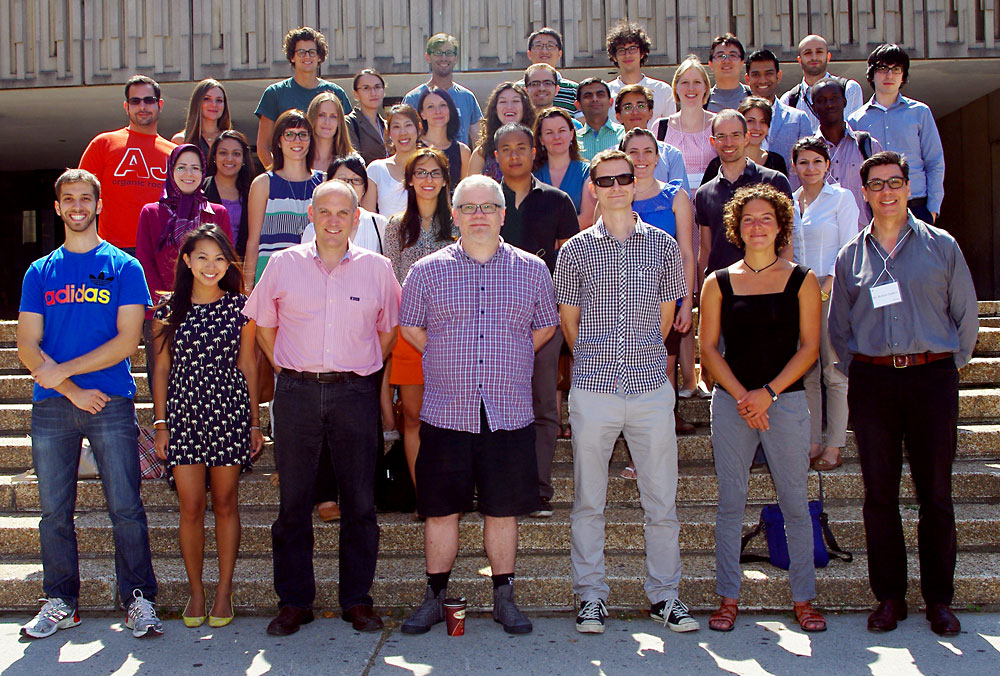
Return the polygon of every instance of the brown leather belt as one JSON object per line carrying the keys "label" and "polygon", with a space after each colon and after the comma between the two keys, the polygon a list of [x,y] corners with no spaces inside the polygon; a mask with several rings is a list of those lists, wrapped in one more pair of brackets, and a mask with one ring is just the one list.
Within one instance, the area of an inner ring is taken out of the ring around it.
{"label": "brown leather belt", "polygon": [[892,366],[896,368],[904,368],[910,366],[922,365],[944,359],[953,357],[953,353],[933,353],[927,352],[914,354],[879,356],[870,356],[862,354],[854,354],[853,359],[860,362],[883,366]]}
{"label": "brown leather belt", "polygon": [[353,381],[365,377],[353,372],[318,372],[296,371],[288,368],[281,370],[281,374],[295,379],[307,381],[313,381],[325,383],[333,383]]}

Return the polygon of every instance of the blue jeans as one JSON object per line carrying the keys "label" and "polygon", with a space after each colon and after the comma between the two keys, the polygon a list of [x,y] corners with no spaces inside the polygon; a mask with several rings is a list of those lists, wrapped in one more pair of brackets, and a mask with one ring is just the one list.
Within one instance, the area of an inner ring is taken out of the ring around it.
{"label": "blue jeans", "polygon": [[339,602],[344,611],[358,605],[372,605],[370,590],[374,579],[379,537],[374,497],[375,466],[379,447],[377,433],[378,399],[373,375],[335,383],[298,380],[281,373],[275,387],[273,424],[280,497],[278,516],[272,527],[274,583],[281,607],[312,608],[316,589],[313,567],[314,534],[312,516],[318,467],[321,453],[329,453],[336,481],[341,511],[339,543]]}
{"label": "blue jeans", "polygon": [[133,590],[137,589],[151,602],[155,601],[157,585],[152,566],[146,515],[141,501],[135,408],[132,399],[114,396],[98,414],[91,414],[78,409],[63,395],[33,403],[32,411],[32,453],[42,511],[40,534],[43,568],[43,588],[46,598],[60,598],[76,608],[80,587],[77,541],[73,519],[77,493],[77,473],[82,440],[86,435],[93,449],[113,527],[116,572],[121,600],[126,605],[133,599]]}

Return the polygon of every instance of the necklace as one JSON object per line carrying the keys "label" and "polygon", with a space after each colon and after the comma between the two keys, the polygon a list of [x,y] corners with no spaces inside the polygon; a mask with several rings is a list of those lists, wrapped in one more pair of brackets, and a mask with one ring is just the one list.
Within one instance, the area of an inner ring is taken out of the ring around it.
{"label": "necklace", "polygon": [[773,266],[778,262],[779,258],[776,256],[775,260],[770,263],[759,269],[754,268],[747,262],[745,258],[743,260],[744,265],[750,270],[756,274],[758,274],[763,271]]}
{"label": "necklace", "polygon": [[306,198],[306,193],[308,190],[308,185],[302,185],[302,197],[300,197],[296,194],[295,187],[296,183],[304,183],[308,184],[310,179],[302,182],[294,182],[290,181],[276,172],[275,175],[279,177],[288,184],[290,192],[292,193],[292,197],[298,201],[304,201]]}

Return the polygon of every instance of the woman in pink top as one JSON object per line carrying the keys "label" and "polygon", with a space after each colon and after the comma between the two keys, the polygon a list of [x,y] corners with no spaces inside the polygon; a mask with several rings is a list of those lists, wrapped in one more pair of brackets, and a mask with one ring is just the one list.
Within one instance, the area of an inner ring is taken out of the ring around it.
{"label": "woman in pink top", "polygon": [[[657,138],[680,149],[684,160],[692,201],[707,166],[717,154],[710,141],[712,120],[716,114],[703,109],[709,98],[710,88],[708,72],[695,55],[689,55],[677,68],[672,81],[673,96],[678,108],[677,112],[666,118],[661,118],[656,125]],[[684,374],[694,370],[694,331],[689,331],[681,341],[679,358]],[[689,398],[696,392],[705,397],[710,396],[708,387],[698,387],[695,383],[685,379],[684,387],[679,390],[679,398]],[[699,228],[695,227],[692,233],[692,249],[695,261],[699,253]],[[702,272],[696,270],[695,290],[701,288]]]}
{"label": "woman in pink top", "polygon": [[657,138],[679,149],[683,155],[689,183],[693,193],[701,183],[702,174],[716,153],[710,142],[712,121],[714,113],[704,110],[703,106],[709,100],[710,86],[707,72],[696,56],[690,55],[678,66],[672,82],[673,96],[679,111],[659,120],[656,125]]}

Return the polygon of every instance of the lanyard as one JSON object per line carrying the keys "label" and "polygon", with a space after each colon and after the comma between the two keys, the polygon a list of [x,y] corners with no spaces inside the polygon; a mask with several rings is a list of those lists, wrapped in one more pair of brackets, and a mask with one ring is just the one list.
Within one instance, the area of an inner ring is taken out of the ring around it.
{"label": "lanyard", "polygon": [[884,266],[882,271],[876,278],[872,284],[872,287],[876,286],[878,282],[883,274],[887,275],[892,282],[896,281],[888,271],[887,266],[888,261],[910,233],[913,230],[907,230],[903,237],[898,240],[896,244],[887,256],[883,256],[877,245],[873,243],[873,247],[876,253],[883,261]]}

